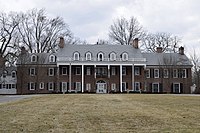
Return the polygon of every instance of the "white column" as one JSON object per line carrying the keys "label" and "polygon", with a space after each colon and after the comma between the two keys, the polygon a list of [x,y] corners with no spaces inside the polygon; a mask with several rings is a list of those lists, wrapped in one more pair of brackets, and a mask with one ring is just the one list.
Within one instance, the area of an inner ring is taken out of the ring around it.
{"label": "white column", "polygon": [[84,65],[82,65],[82,84],[81,82],[82,88],[82,94],[84,91]]}
{"label": "white column", "polygon": [[108,78],[110,78],[110,65],[108,65]]}
{"label": "white column", "polygon": [[120,92],[122,92],[122,65],[120,65]]}
{"label": "white column", "polygon": [[96,80],[96,65],[94,65],[94,77]]}
{"label": "white column", "polygon": [[70,62],[69,69],[69,92],[71,92],[71,73],[72,67],[71,69],[71,64]]}
{"label": "white column", "polygon": [[134,71],[134,64],[132,64],[132,90],[134,90],[134,81],[135,83],[134,78],[134,74],[135,76]]}

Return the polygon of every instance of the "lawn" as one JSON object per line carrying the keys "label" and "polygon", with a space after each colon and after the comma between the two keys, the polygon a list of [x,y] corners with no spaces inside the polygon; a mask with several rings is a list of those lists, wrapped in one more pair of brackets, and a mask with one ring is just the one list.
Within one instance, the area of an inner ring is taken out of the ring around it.
{"label": "lawn", "polygon": [[183,132],[200,133],[200,96],[163,95],[131,94],[67,94],[61,94],[59,95],[47,95],[34,97],[13,102],[0,104],[0,132],[8,132],[12,133],[17,132],[34,132],[32,133],[46,132],[63,133],[61,132],[72,133],[93,133],[106,132],[110,133],[137,132],[154,132],[152,133],[161,132]]}

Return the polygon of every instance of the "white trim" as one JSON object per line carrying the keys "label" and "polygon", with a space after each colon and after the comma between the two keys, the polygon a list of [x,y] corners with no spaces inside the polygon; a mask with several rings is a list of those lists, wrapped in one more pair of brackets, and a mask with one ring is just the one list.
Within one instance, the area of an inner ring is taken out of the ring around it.
{"label": "white trim", "polygon": [[158,85],[158,92],[157,90],[158,94],[160,91],[159,87],[160,88],[159,84],[160,85],[159,83],[152,83],[152,92],[154,93],[155,92],[154,89],[154,85]]}
{"label": "white trim", "polygon": [[[61,71],[62,73],[60,74],[64,75],[67,75],[67,67],[62,67]],[[63,73],[63,69],[66,69],[66,73]]]}
{"label": "white trim", "polygon": [[[135,89],[134,87],[134,91],[140,91],[141,90],[140,85],[142,83],[138,82],[135,82],[134,85]],[[138,90],[136,90],[136,84],[138,84]]]}
{"label": "white trim", "polygon": [[52,62],[50,63],[55,62],[56,62],[55,59],[56,58],[55,55],[53,55],[53,54],[49,56],[49,62]]}
{"label": "white trim", "polygon": [[173,69],[173,78],[178,78],[178,70],[177,69]]}
{"label": "white trim", "polygon": [[89,91],[91,90],[91,85],[92,84],[88,83],[86,85],[86,90]]}
{"label": "white trim", "polygon": [[67,82],[62,82],[62,91],[63,93],[67,92]]}
{"label": "white trim", "polygon": [[39,87],[40,89],[44,89],[44,82],[40,82]]}
{"label": "white trim", "polygon": [[[35,76],[36,75],[35,68],[30,68],[29,71],[29,75],[31,76]],[[33,74],[32,72],[33,69]]]}
{"label": "white trim", "polygon": [[[50,76],[54,76],[54,72],[55,74],[54,69],[55,68],[49,68],[48,76],[49,75]],[[52,74],[51,72],[52,69]]]}
{"label": "white trim", "polygon": [[[182,78],[187,78],[187,70],[186,69],[182,69],[181,74],[182,72]],[[184,77],[183,75],[184,73]]]}
{"label": "white trim", "polygon": [[[168,69],[164,69],[163,75],[164,75],[163,77],[165,78],[169,78],[169,70]],[[165,75],[165,71],[166,71],[166,75]]]}
{"label": "white trim", "polygon": [[135,87],[134,84],[135,75],[134,72],[135,74],[134,70],[135,72],[134,68],[134,64],[132,64],[132,89],[133,91]]}
{"label": "white trim", "polygon": [[[159,75],[159,69],[154,69],[154,78],[159,78],[160,73]],[[156,76],[156,72],[157,70],[157,74]]]}
{"label": "white trim", "polygon": [[128,58],[128,53],[124,52],[123,54],[122,52],[122,61],[128,61],[129,57]]}
{"label": "white trim", "polygon": [[[141,67],[137,66],[133,68],[136,68],[134,69],[134,73],[136,76],[140,75],[140,68]],[[137,70],[137,71],[136,72],[136,70]]]}
{"label": "white trim", "polygon": [[122,65],[120,65],[120,92],[122,92]]}
{"label": "white trim", "polygon": [[[29,90],[35,90],[35,83],[33,82],[29,82]],[[33,89],[32,87],[33,84]]]}
{"label": "white trim", "polygon": [[[128,82],[122,82],[122,92],[125,91],[127,91],[127,88],[126,83]],[[123,88],[123,84],[124,86],[124,91]]]}
{"label": "white trim", "polygon": [[81,90],[82,88],[82,94],[84,91],[84,65],[82,65],[82,85],[81,83],[82,87]]}
{"label": "white trim", "polygon": [[109,57],[110,61],[115,61],[116,59],[116,54],[113,52],[110,53],[110,59]]}
{"label": "white trim", "polygon": [[[37,56],[36,55],[32,55],[31,58],[31,62],[37,62]],[[34,59],[34,60],[33,61],[33,59]]]}
{"label": "white trim", "polygon": [[[50,82],[48,83],[48,89],[49,91],[53,91],[54,90],[54,83],[53,82]],[[51,87],[53,87],[51,88]],[[52,86],[51,85],[52,85]]]}
{"label": "white trim", "polygon": [[99,52],[97,56],[97,60],[100,61],[104,61],[104,53],[100,52]]}
{"label": "white trim", "polygon": [[112,83],[111,86],[111,90],[114,91],[116,90],[116,83]]}
{"label": "white trim", "polygon": [[126,66],[123,66],[122,69],[122,74],[123,76],[127,75],[127,71],[126,73],[127,69]]}
{"label": "white trim", "polygon": [[91,61],[92,60],[92,56],[91,52],[88,52],[85,54],[86,58],[85,56],[86,61]]}
{"label": "white trim", "polygon": [[[146,69],[146,76],[145,74],[146,78],[150,78],[151,77],[150,73],[151,75],[150,70],[151,69]],[[148,72],[148,76],[147,74]]]}
{"label": "white trim", "polygon": [[74,52],[73,57],[74,62],[75,61],[79,61],[80,59],[80,53],[78,52]]}
{"label": "white trim", "polygon": [[[75,67],[75,75],[81,75],[81,67]],[[80,73],[77,72],[79,72],[78,69],[80,70]],[[82,66],[83,66],[83,65],[82,64]]]}
{"label": "white trim", "polygon": [[180,88],[180,83],[173,83],[173,93],[175,93],[175,85],[178,85],[179,86],[178,91],[178,93],[181,93]]}
{"label": "white trim", "polygon": [[[75,91],[78,92],[76,91],[81,91],[82,90],[81,86],[82,88],[81,82],[75,82]],[[80,87],[80,88],[79,89],[79,87]]]}

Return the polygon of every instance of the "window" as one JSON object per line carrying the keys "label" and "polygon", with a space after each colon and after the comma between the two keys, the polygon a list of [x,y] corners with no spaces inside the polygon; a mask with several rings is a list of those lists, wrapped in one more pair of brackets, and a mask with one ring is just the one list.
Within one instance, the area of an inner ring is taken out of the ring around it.
{"label": "window", "polygon": [[67,82],[62,82],[62,92],[67,92]]}
{"label": "window", "polygon": [[3,74],[3,78],[6,78],[7,74],[7,71],[4,71]]}
{"label": "window", "polygon": [[37,56],[36,55],[32,55],[31,58],[31,62],[36,62],[37,60]]}
{"label": "window", "polygon": [[54,68],[49,68],[49,76],[54,76]]}
{"label": "window", "polygon": [[139,67],[135,67],[135,71],[134,69],[135,73],[135,75],[140,75],[140,68]]}
{"label": "window", "polygon": [[146,78],[150,78],[150,69],[146,69]]}
{"label": "window", "polygon": [[6,89],[6,84],[4,82],[2,85],[2,89]]}
{"label": "window", "polygon": [[182,69],[181,72],[181,78],[186,78],[186,69]]}
{"label": "window", "polygon": [[154,78],[159,78],[159,69],[154,69]]}
{"label": "window", "polygon": [[115,67],[111,67],[111,75],[116,75],[116,68]]}
{"label": "window", "polygon": [[12,78],[16,78],[16,72],[14,70],[11,74]]}
{"label": "window", "polygon": [[111,53],[110,55],[110,59],[111,61],[115,61],[116,59],[116,54],[115,53]]}
{"label": "window", "polygon": [[178,78],[178,73],[177,69],[173,69],[173,78]]}
{"label": "window", "polygon": [[91,68],[89,67],[87,67],[86,71],[86,75],[91,75]]}
{"label": "window", "polygon": [[76,75],[81,75],[81,68],[80,67],[76,67],[75,71],[76,73]]}
{"label": "window", "polygon": [[140,91],[140,82],[135,82],[134,87],[135,91]]}
{"label": "window", "polygon": [[174,83],[173,86],[173,93],[180,93],[180,83]]}
{"label": "window", "polygon": [[99,75],[107,75],[107,68],[105,67],[97,67],[96,70],[96,74]]}
{"label": "window", "polygon": [[35,90],[35,83],[31,82],[29,84],[29,90]]}
{"label": "window", "polygon": [[53,89],[54,91],[54,83],[53,82],[49,82],[48,86],[48,90],[52,91]]}
{"label": "window", "polygon": [[67,75],[67,67],[62,67],[62,75]]}
{"label": "window", "polygon": [[91,85],[92,84],[88,83],[86,85],[86,90],[89,91],[91,90]]}
{"label": "window", "polygon": [[44,89],[44,82],[41,82],[39,86],[40,89]]}
{"label": "window", "polygon": [[80,56],[78,52],[75,52],[74,55],[74,60],[77,61],[78,61]]}
{"label": "window", "polygon": [[126,82],[122,82],[122,91],[126,91],[127,89],[127,83]]}
{"label": "window", "polygon": [[76,82],[75,85],[75,90],[77,91],[81,91],[81,82]]}
{"label": "window", "polygon": [[122,75],[126,75],[126,67],[122,67]]}
{"label": "window", "polygon": [[112,91],[115,91],[116,89],[116,84],[114,83],[112,83],[111,86]]}
{"label": "window", "polygon": [[49,62],[55,62],[55,55],[50,55],[49,58]]}
{"label": "window", "polygon": [[89,61],[91,60],[92,56],[90,52],[89,52],[87,53],[86,54],[86,60]]}
{"label": "window", "polygon": [[16,87],[16,85],[14,84],[12,84],[12,89],[15,89]]}
{"label": "window", "polygon": [[103,61],[104,60],[104,56],[103,53],[99,53],[97,57],[98,59],[98,61]]}
{"label": "window", "polygon": [[168,78],[169,77],[169,73],[168,69],[164,69],[164,78]]}
{"label": "window", "polygon": [[35,75],[35,68],[30,68],[30,75],[33,76]]}
{"label": "window", "polygon": [[152,86],[152,92],[160,93],[159,92],[159,83],[153,83]]}
{"label": "window", "polygon": [[122,59],[123,61],[127,61],[128,59],[128,54],[127,53],[123,53],[122,55]]}

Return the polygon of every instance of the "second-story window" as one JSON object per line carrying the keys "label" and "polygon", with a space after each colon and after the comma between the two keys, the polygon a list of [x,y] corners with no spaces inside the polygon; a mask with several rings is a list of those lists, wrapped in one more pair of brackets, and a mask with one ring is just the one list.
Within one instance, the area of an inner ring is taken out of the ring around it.
{"label": "second-story window", "polygon": [[3,74],[3,78],[6,78],[7,74],[7,71],[4,71]]}
{"label": "second-story window", "polygon": [[54,76],[54,68],[49,68],[49,76]]}
{"label": "second-story window", "polygon": [[154,78],[159,78],[159,69],[154,69]]}
{"label": "second-story window", "polygon": [[90,52],[89,52],[87,53],[86,54],[86,60],[89,61],[90,61],[92,56]]}
{"label": "second-story window", "polygon": [[135,67],[135,75],[140,75],[140,68],[139,67]]}
{"label": "second-story window", "polygon": [[16,72],[14,70],[11,74],[12,78],[16,78]]}

